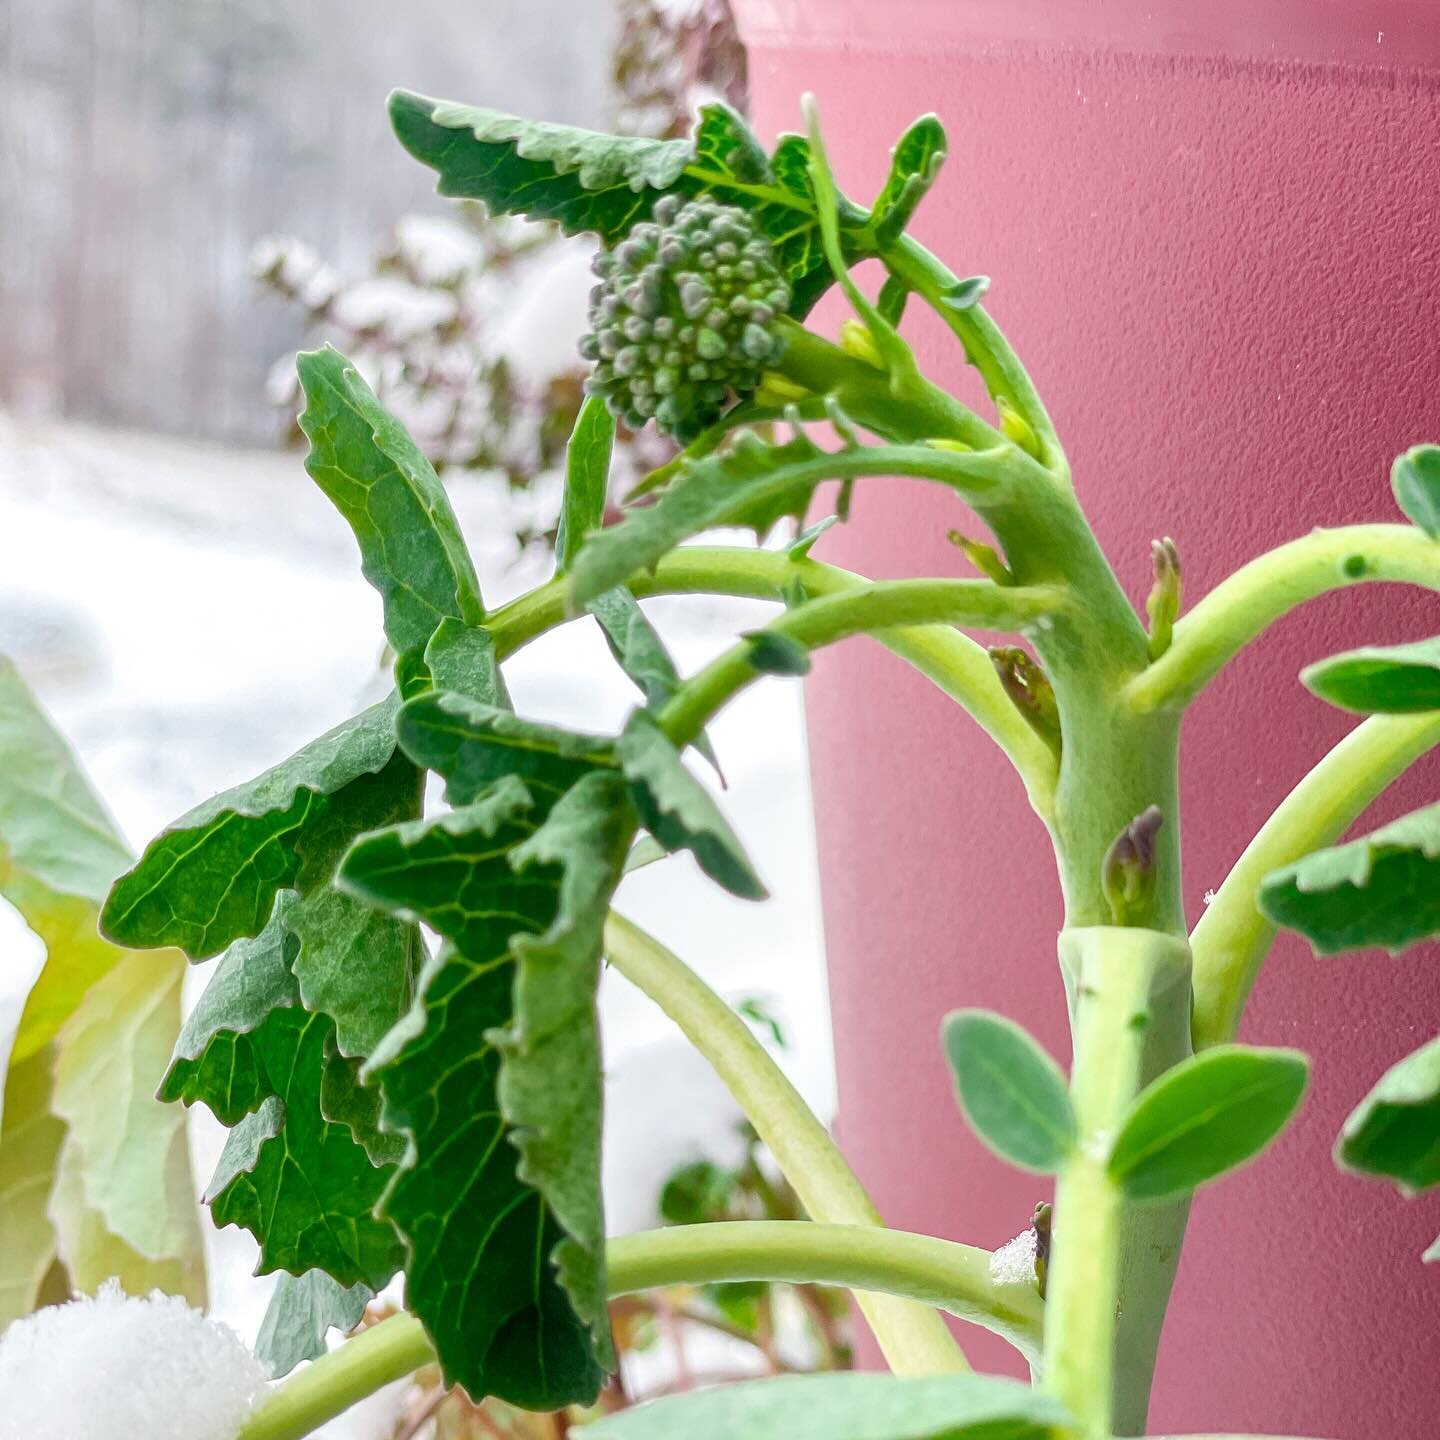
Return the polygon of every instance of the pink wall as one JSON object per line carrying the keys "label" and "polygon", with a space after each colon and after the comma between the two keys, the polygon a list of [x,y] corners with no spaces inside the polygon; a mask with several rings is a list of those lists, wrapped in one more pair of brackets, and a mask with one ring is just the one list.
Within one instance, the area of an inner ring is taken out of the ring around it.
{"label": "pink wall", "polygon": [[[1409,443],[1440,436],[1440,90],[1424,64],[1440,65],[1440,5],[1409,3],[1071,3],[1055,0],[743,0],[761,133],[796,127],[798,94],[816,91],[843,182],[860,199],[879,187],[891,142],[917,112],[938,110],[953,140],[948,171],[914,228],[958,270],[995,276],[989,307],[1024,355],[1067,439],[1082,500],[1136,600],[1144,596],[1151,536],[1176,536],[1193,598],[1245,557],[1318,524],[1396,518],[1387,485],[1389,459]],[[1062,912],[1045,839],[997,752],[938,694],[877,647],[854,641],[819,662],[808,693],[844,1141],[891,1223],[991,1245],[1021,1229],[1043,1187],[990,1159],[958,1120],[935,1037],[940,1014],[959,1004],[992,1006],[1021,1018],[1061,1055],[1069,1050],[1053,943]],[[1440,1230],[1440,1206],[1338,1176],[1328,1155],[1342,1116],[1384,1067],[1440,1028],[1440,954],[1319,960],[1288,939],[1276,946],[1244,1027],[1250,1041],[1300,1045],[1319,1055],[1314,1091],[1298,1126],[1269,1157],[1200,1198],[1161,1355],[1152,1428],[1273,1431],[1373,1440],[1434,1435],[1440,1410],[1440,1267],[1422,1268],[1418,1254]],[[1345,644],[1415,638],[1440,630],[1440,602],[1386,586],[1313,605],[1282,625],[1215,684],[1188,721],[1184,745],[1186,899],[1192,918],[1270,808],[1349,724],[1295,684],[1298,667]],[[827,534],[819,554],[880,576],[957,572],[944,532],[958,517],[940,494],[896,481],[861,487],[852,524]],[[957,350],[920,316],[908,328],[929,373],[970,390]],[[1440,796],[1440,763],[1424,764],[1376,814]],[[969,1333],[966,1347],[983,1369],[1004,1363],[1005,1348]]]}

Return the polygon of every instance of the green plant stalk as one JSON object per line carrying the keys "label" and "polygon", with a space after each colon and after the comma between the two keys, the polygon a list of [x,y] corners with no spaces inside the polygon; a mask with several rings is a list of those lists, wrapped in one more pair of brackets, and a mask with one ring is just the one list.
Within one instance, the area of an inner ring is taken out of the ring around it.
{"label": "green plant stalk", "polygon": [[[637,1234],[608,1242],[607,1257],[610,1297],[666,1286],[763,1279],[865,1288],[934,1305],[997,1332],[1029,1356],[1039,1349],[1044,1304],[1027,1285],[996,1285],[989,1277],[990,1252],[930,1237],[859,1225],[823,1225],[806,1221],[746,1222],[684,1226]],[[434,1361],[434,1352],[419,1320],[406,1312],[367,1328],[272,1391],[247,1420],[236,1440],[300,1440],[368,1395]]]}
{"label": "green plant stalk", "polygon": [[1305,602],[1336,589],[1373,581],[1401,582],[1440,590],[1440,546],[1419,530],[1407,525],[1375,524],[1316,530],[1258,557],[1231,574],[1176,623],[1170,649],[1129,683],[1126,694],[1131,707],[1140,712],[1183,709],[1233,657],[1281,617]]}
{"label": "green plant stalk", "polygon": [[[1072,1096],[1077,1122],[1077,1143],[1057,1176],[1055,1251],[1048,1274],[1044,1384],[1064,1402],[1086,1437],[1143,1433],[1150,1367],[1135,1382],[1135,1358],[1117,1321],[1130,1304],[1123,1286],[1123,1267],[1138,1238],[1123,1193],[1106,1171],[1111,1143],[1149,1071],[1172,1064],[1177,1032],[1188,1030],[1189,954],[1185,941],[1155,931],[1109,926],[1062,930],[1059,953],[1071,1004],[1074,1041]],[[1165,1308],[1162,1296],[1154,1329]]]}
{"label": "green plant stalk", "polygon": [[[610,965],[656,1003],[708,1061],[755,1128],[813,1221],[856,1227],[883,1227],[882,1217],[829,1134],[743,1019],[672,952],[624,917],[612,912],[605,926],[604,949]],[[860,1295],[856,1297],[891,1369],[900,1374],[938,1373],[965,1367],[963,1354],[934,1310],[879,1295]]]}
{"label": "green plant stalk", "polygon": [[[980,580],[875,582],[863,588],[805,602],[772,621],[765,631],[812,650],[858,634],[921,624],[965,624],[990,629],[1016,629],[1060,609],[1064,594],[1054,587],[1002,587]],[[659,722],[676,745],[692,743],[719,708],[764,672],[752,665],[753,645],[747,639],[728,651],[686,683],[660,712]]]}
{"label": "green plant stalk", "polygon": [[1196,1051],[1234,1040],[1253,984],[1275,938],[1276,928],[1260,911],[1255,900],[1265,875],[1339,839],[1376,797],[1422,755],[1440,743],[1440,713],[1430,712],[1412,716],[1374,716],[1357,726],[1299,782],[1242,853],[1194,929],[1191,939],[1195,960],[1193,1036]]}
{"label": "green plant stalk", "polygon": [[[985,648],[948,625],[892,627],[874,638],[914,666],[965,709],[1004,752],[1025,784],[1032,808],[1045,820],[1051,811],[1057,771],[1054,755],[1020,716],[999,683]],[[629,586],[638,597],[691,593],[725,594],[783,602],[785,587],[796,579],[815,598],[860,588],[870,582],[863,577],[808,557],[794,561],[785,552],[734,547],[684,546],[664,557],[654,571],[633,576]],[[567,607],[567,580],[561,576],[496,610],[487,621],[501,659],[572,617]]]}

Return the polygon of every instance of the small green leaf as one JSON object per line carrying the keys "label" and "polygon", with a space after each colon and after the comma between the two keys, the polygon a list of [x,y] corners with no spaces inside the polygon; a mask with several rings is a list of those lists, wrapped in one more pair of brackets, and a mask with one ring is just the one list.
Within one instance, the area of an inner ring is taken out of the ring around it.
{"label": "small green leaf", "polygon": [[385,634],[398,655],[423,647],[443,619],[449,616],[478,627],[485,619],[478,580],[445,491],[432,466],[401,425],[382,406],[348,360],[331,347],[297,356],[297,368],[307,404],[298,421],[311,446],[305,468],[352,527],[360,547],[363,573],[383,598]]}
{"label": "small green leaf", "polygon": [[1396,459],[1392,468],[1392,489],[1400,509],[1411,521],[1433,539],[1440,539],[1440,446],[1422,444],[1411,448]]}
{"label": "small green leaf", "polygon": [[[196,807],[151,842],[137,864],[115,882],[100,918],[105,933],[120,943],[138,947],[177,946],[194,960],[215,955],[239,938],[257,935],[270,918],[276,894],[283,888],[306,888],[329,879],[334,832],[353,834],[368,827],[366,812],[387,807],[390,789],[414,784],[413,771],[402,762],[395,767],[395,695],[321,736],[277,767]],[[307,851],[324,857],[323,863],[306,865]]]}
{"label": "small green leaf", "polygon": [[580,604],[626,581],[631,575],[651,568],[678,543],[718,526],[747,526],[763,537],[782,517],[803,515],[825,474],[825,453],[802,431],[783,445],[768,444],[750,432],[739,433],[730,452],[689,462],[650,506],[628,511],[623,521],[592,536],[572,567],[574,594]]}
{"label": "small green leaf", "polygon": [[519,718],[510,711],[453,694],[424,694],[406,703],[397,725],[402,747],[413,761],[447,779],[447,797],[454,806],[467,805],[502,777],[511,776],[540,785],[553,798],[598,765],[614,767],[613,744],[608,738],[583,735]]}
{"label": "small green leaf", "polygon": [[1385,1073],[1345,1123],[1336,1147],[1336,1161],[1345,1169],[1393,1180],[1404,1194],[1414,1195],[1440,1184],[1440,1037],[1405,1057]]}
{"label": "small green leaf", "polygon": [[799,677],[808,674],[811,668],[811,656],[805,646],[782,632],[770,629],[746,632],[742,637],[749,642],[749,663],[761,673],[784,677]]}
{"label": "small green leaf", "polygon": [[947,1016],[942,1027],[943,1045],[955,1076],[960,1104],[978,1136],[996,1153],[1021,1168],[1037,1173],[1053,1173],[1063,1162],[1075,1143],[1075,1121],[1064,1076],[1057,1065],[1020,1026],[1000,1015],[981,1010],[959,1010]]}
{"label": "small green leaf", "polygon": [[825,517],[802,531],[787,549],[787,555],[790,560],[797,562],[808,558],[814,545],[823,534],[840,521],[839,516],[834,514]]}
{"label": "small green leaf", "polygon": [[484,703],[510,709],[510,699],[501,672],[492,637],[487,631],[447,617],[439,625],[427,643],[424,653],[425,664],[433,689],[459,694]]}
{"label": "small green leaf", "polygon": [[1312,854],[1264,878],[1258,896],[1259,907],[1269,920],[1302,933],[1321,955],[1380,945],[1393,953],[1440,932],[1440,803],[1423,808],[1354,841]]}
{"label": "small green leaf", "polygon": [[326,1337],[332,1328],[346,1333],[358,1325],[374,1293],[363,1284],[344,1288],[322,1270],[312,1270],[299,1277],[282,1273],[274,1290],[256,1341],[255,1352],[272,1380],[282,1378],[302,1362],[319,1358],[327,1352]]}
{"label": "small green leaf", "polygon": [[948,142],[942,123],[936,115],[928,114],[920,117],[908,128],[894,147],[891,168],[885,185],[872,208],[871,219],[877,244],[883,246],[894,242],[905,229],[919,204],[938,177],[947,154]]}
{"label": "small green leaf", "polygon": [[734,1384],[651,1402],[602,1419],[589,1428],[598,1440],[739,1440],[936,1440],[1051,1440],[1067,1433],[1067,1414],[1057,1401],[1041,1391],[1012,1381],[973,1375],[904,1379],[887,1375],[834,1373],[814,1376],[787,1376]]}
{"label": "small green leaf", "polygon": [[1163,1200],[1183,1195],[1256,1157],[1278,1137],[1300,1104],[1308,1081],[1308,1061],[1299,1051],[1219,1045],[1187,1060],[1160,1076],[1139,1095],[1114,1143],[1108,1164],[1109,1175],[1133,1201]]}
{"label": "small green leaf", "polygon": [[744,853],[742,845],[709,794],[686,769],[678,751],[646,710],[633,713],[616,745],[616,754],[625,776],[632,782],[632,794],[645,826],[667,850],[689,849],[707,875],[738,897],[755,900],[767,898],[767,892]]}
{"label": "small green leaf", "polygon": [[566,481],[555,549],[557,574],[564,572],[589,533],[603,524],[616,422],[601,396],[588,396],[580,410],[567,447]]}
{"label": "small green leaf", "polygon": [[981,275],[958,280],[940,295],[940,302],[948,308],[960,312],[966,311],[976,306],[989,290],[991,283],[990,277]]}
{"label": "small green leaf", "polygon": [[1301,672],[1301,681],[1316,695],[1334,705],[1358,713],[1410,713],[1440,709],[1440,637],[1420,642],[1390,647],[1366,647],[1346,652],[1310,665]]}

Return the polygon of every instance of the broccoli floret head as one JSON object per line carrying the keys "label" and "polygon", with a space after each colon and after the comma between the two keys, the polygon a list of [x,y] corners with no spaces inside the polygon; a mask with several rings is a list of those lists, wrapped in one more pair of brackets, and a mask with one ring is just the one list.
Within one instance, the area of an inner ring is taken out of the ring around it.
{"label": "broccoli floret head", "polygon": [[731,392],[747,393],[758,386],[762,373],[778,361],[784,345],[776,323],[790,305],[790,290],[771,245],[745,210],[705,198],[688,200],[669,194],[655,204],[652,221],[637,223],[619,245],[596,256],[593,267],[600,281],[591,292],[589,317],[592,329],[581,341],[581,354],[595,364],[586,389],[605,398],[612,413],[636,430],[650,420],[685,444],[720,417]]}

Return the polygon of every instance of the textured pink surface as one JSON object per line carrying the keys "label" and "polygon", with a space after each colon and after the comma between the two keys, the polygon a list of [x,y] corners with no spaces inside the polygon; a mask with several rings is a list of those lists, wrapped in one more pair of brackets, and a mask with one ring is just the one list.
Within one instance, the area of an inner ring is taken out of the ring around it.
{"label": "textured pink surface", "polygon": [[[1056,49],[976,49],[977,22],[1000,12],[987,4],[838,6],[862,28],[829,47],[834,8],[801,6],[801,34],[784,39],[785,5],[747,0],[760,130],[795,128],[799,93],[817,92],[846,188],[865,198],[881,183],[890,142],[918,111],[940,111],[953,141],[949,169],[915,227],[957,270],[996,276],[989,306],[1023,353],[1066,437],[1082,499],[1134,597],[1144,595],[1151,536],[1176,536],[1193,598],[1247,556],[1318,524],[1396,518],[1385,477],[1398,449],[1440,435],[1440,319],[1436,226],[1440,179],[1440,87],[1425,73],[1201,56],[1135,31],[1137,55],[1081,53],[1068,20]],[[820,659],[808,692],[844,1140],[891,1223],[994,1245],[1023,1227],[1043,1186],[994,1162],[962,1128],[935,1040],[939,1016],[957,1004],[991,1006],[1018,1016],[1061,1055],[1069,1049],[1053,948],[1061,911],[1046,840],[999,755],[943,698],[877,647],[855,641]],[[1246,1039],[1307,1047],[1320,1056],[1314,1090],[1298,1127],[1262,1162],[1200,1198],[1161,1355],[1152,1424],[1157,1431],[1238,1429],[1382,1440],[1435,1435],[1440,1407],[1440,1266],[1421,1268],[1418,1254],[1440,1230],[1440,1205],[1337,1175],[1328,1154],[1342,1117],[1383,1068],[1440,1028],[1440,954],[1319,960],[1288,939],[1275,948],[1245,1023]],[[1183,791],[1187,902],[1192,919],[1269,809],[1349,724],[1295,684],[1301,664],[1348,644],[1414,638],[1440,630],[1440,601],[1377,585],[1313,605],[1275,629],[1210,689],[1186,724]],[[825,536],[819,554],[879,576],[958,571],[943,534],[960,516],[939,493],[897,481],[860,486],[853,523]],[[955,347],[923,315],[906,321],[926,369],[971,391]],[[1408,21],[1407,58],[1440,58],[1440,6],[1368,7]],[[1440,796],[1440,764],[1425,763],[1377,809],[1375,818]],[[1333,4],[1305,7],[1320,28],[1345,11],[1350,54],[1373,15]],[[969,1331],[966,1348],[983,1368],[1002,1364],[1005,1348]],[[1316,37],[1285,4],[1298,55],[1314,58]],[[1030,5],[1027,18],[1084,13],[1082,5]],[[941,13],[954,15],[957,44],[942,44]]]}

